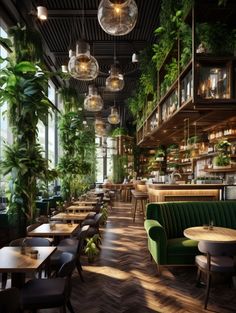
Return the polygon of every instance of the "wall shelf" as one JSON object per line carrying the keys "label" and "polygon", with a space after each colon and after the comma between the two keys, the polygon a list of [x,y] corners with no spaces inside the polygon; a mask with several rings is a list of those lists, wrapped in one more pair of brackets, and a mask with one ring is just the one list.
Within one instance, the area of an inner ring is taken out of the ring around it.
{"label": "wall shelf", "polygon": [[232,172],[236,172],[236,167],[232,168],[228,168],[222,169],[224,168],[220,169],[212,169],[214,168],[210,169],[204,169],[205,172],[212,173],[225,173]]}

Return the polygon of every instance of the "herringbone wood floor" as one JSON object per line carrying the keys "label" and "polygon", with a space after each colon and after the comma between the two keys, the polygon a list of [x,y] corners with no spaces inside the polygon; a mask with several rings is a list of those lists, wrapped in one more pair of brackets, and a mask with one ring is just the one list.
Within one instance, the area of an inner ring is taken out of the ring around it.
{"label": "herringbone wood floor", "polygon": [[[140,214],[134,224],[132,221],[130,205],[122,203],[116,203],[111,212],[107,224],[102,231],[102,245],[100,254],[95,263],[91,265],[87,263],[86,257],[83,260],[83,271],[85,282],[81,282],[76,272],[73,276],[73,288],[71,298],[75,313],[148,313],[161,312],[169,313],[206,312],[202,307],[204,295],[204,288],[197,288],[195,285],[196,269],[192,267],[190,268],[176,268],[166,269],[161,276],[157,275],[155,264],[151,262],[146,243],[146,234],[143,227],[143,218]],[[236,312],[236,288],[230,288],[227,284],[221,284],[214,287],[211,292],[208,308],[209,312],[227,313],[232,312]],[[58,310],[42,310],[41,312],[58,312]]]}

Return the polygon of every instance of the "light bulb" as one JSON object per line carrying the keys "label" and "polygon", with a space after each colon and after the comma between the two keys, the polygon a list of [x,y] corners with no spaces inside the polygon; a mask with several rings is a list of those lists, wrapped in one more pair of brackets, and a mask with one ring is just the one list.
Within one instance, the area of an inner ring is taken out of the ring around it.
{"label": "light bulb", "polygon": [[105,32],[111,35],[115,36],[119,36],[128,34],[134,27],[137,21],[138,11],[137,5],[134,0],[102,0],[99,5],[98,10],[98,20],[100,25]]}

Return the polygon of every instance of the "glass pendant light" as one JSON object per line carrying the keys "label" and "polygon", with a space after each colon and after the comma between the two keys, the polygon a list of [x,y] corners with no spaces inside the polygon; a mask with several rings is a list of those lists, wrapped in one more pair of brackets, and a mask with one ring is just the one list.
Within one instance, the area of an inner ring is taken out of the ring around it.
{"label": "glass pendant light", "polygon": [[[75,52],[72,50],[69,51],[69,56],[68,71],[71,76],[76,79],[84,81],[88,81],[93,80],[98,76],[99,72],[99,66],[97,61],[90,53],[90,45],[84,40],[79,40],[76,44],[76,48]],[[84,25],[84,0],[82,6],[83,7],[82,12],[83,16],[82,17],[82,38],[86,37],[85,36]],[[72,30],[76,28],[74,24],[74,28]]]}
{"label": "glass pendant light", "polygon": [[89,85],[89,90],[88,94],[85,99],[84,102],[84,108],[88,111],[96,112],[100,111],[103,107],[103,102],[102,98],[98,93],[97,88],[93,85]]}
{"label": "glass pendant light", "polygon": [[109,76],[106,80],[106,85],[107,89],[114,92],[122,90],[124,86],[124,77],[119,68],[114,64],[112,65],[111,66],[110,74]]}
{"label": "glass pendant light", "polygon": [[103,120],[101,119],[103,118],[97,117],[95,120],[95,131],[98,136],[105,136],[106,132],[105,124]]}
{"label": "glass pendant light", "polygon": [[68,65],[68,70],[71,76],[79,80],[88,81],[93,80],[98,76],[99,72],[99,66],[97,61],[90,53],[90,48],[89,44],[83,41],[78,41],[76,47],[76,55],[74,51],[70,50],[69,55],[70,59]]}
{"label": "glass pendant light", "polygon": [[100,25],[105,32],[111,35],[116,36],[120,36],[125,35],[132,31],[137,21],[138,9],[135,0],[102,0],[99,5],[98,10],[98,20]]}
{"label": "glass pendant light", "polygon": [[108,122],[111,124],[116,125],[114,124],[119,124],[120,122],[120,118],[117,108],[113,107],[111,108],[111,112],[109,116],[108,117]]}

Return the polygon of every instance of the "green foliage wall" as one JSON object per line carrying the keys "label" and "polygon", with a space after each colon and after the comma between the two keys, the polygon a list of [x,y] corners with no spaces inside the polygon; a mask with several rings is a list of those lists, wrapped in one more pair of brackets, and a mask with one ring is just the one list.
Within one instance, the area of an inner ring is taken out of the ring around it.
{"label": "green foliage wall", "polygon": [[95,134],[92,126],[86,128],[83,124],[83,115],[82,111],[78,111],[78,107],[82,106],[82,100],[76,95],[76,91],[71,89],[67,91],[64,87],[63,93],[64,95],[63,100],[65,113],[61,116],[59,128],[60,134],[60,143],[63,149],[63,155],[60,159],[58,166],[62,183],[62,192],[65,199],[69,199],[72,197],[76,197],[85,191],[95,180]]}
{"label": "green foliage wall", "polygon": [[46,179],[49,172],[47,162],[43,157],[41,148],[37,142],[38,129],[37,126],[40,120],[46,125],[49,112],[54,111],[54,106],[48,99],[46,95],[48,86],[49,73],[43,70],[43,64],[39,61],[42,59],[40,39],[39,35],[35,32],[24,27],[16,26],[11,29],[10,34],[12,37],[13,45],[9,47],[14,51],[9,58],[0,62],[6,61],[9,63],[0,72],[0,103],[8,102],[8,107],[7,111],[9,123],[14,137],[14,143],[10,146],[6,146],[3,160],[1,163],[1,173],[4,175],[10,174],[9,191],[9,214],[12,218],[23,222],[24,224],[29,223],[35,218],[36,179]]}

